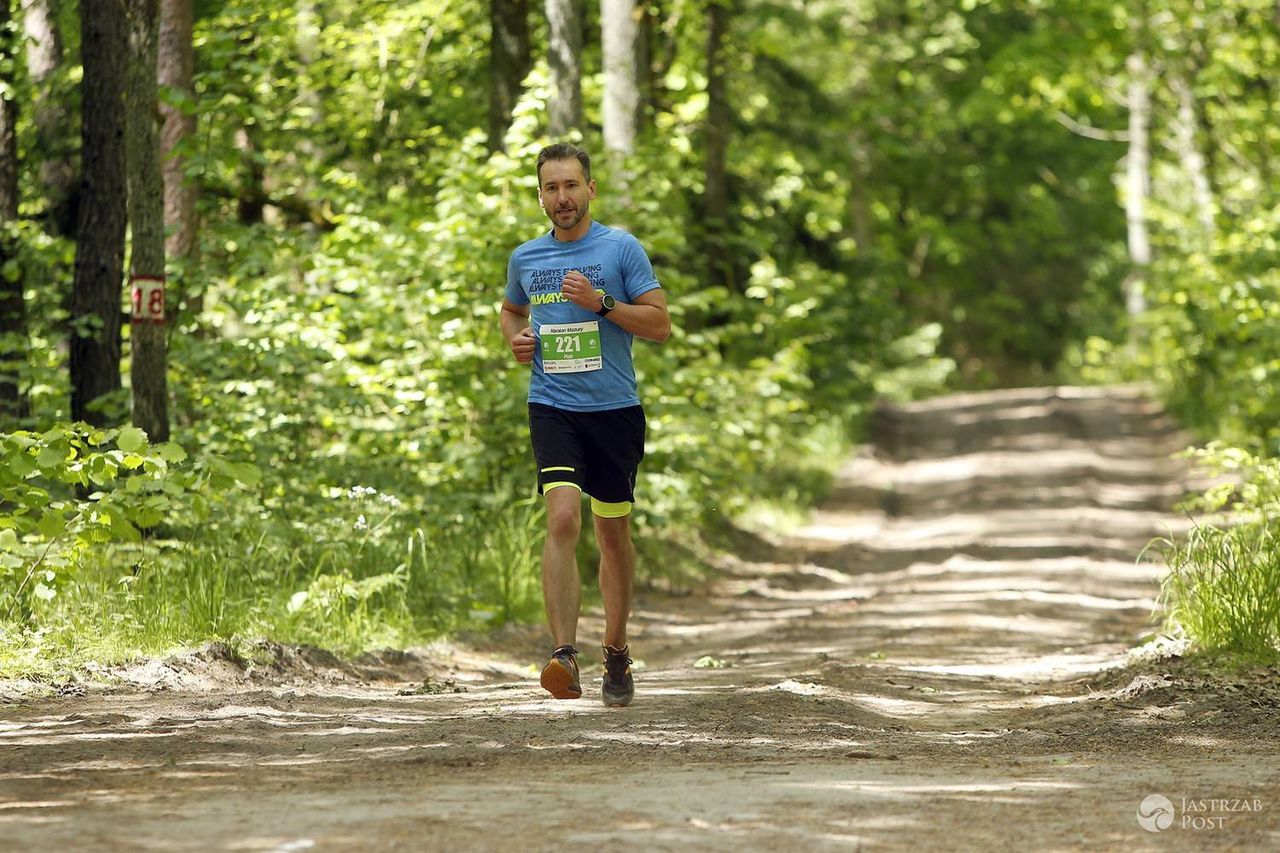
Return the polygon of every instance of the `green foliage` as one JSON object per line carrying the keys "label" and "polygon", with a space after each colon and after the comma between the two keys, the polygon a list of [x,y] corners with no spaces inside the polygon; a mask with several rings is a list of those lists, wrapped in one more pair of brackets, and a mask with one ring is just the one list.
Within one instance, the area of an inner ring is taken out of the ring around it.
{"label": "green foliage", "polygon": [[1232,476],[1203,495],[1193,506],[1212,512],[1230,508],[1230,514],[1223,523],[1197,522],[1184,541],[1160,540],[1160,550],[1170,570],[1162,589],[1170,629],[1182,632],[1203,649],[1271,659],[1280,658],[1280,459],[1263,460],[1241,449],[1216,445],[1194,454],[1200,462]]}
{"label": "green foliage", "polygon": [[182,467],[187,455],[176,443],[150,445],[144,432],[133,427],[103,430],[80,424],[62,424],[40,434],[25,432],[0,434],[0,451],[6,464],[0,470],[0,574],[5,595],[0,600],[5,618],[32,616],[33,600],[48,601],[56,596],[58,588],[92,550],[111,542],[140,543],[145,529],[154,528],[173,515],[182,515],[188,524],[199,523],[210,515],[211,495],[240,482],[255,483],[259,474],[254,467],[209,457]]}

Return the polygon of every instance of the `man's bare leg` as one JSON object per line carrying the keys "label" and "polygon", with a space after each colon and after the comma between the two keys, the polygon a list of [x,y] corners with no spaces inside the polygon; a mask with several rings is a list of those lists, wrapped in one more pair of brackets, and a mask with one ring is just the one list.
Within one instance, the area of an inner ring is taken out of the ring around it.
{"label": "man's bare leg", "polygon": [[548,527],[542,562],[542,579],[544,603],[548,624],[555,646],[572,645],[576,642],[576,630],[580,611],[581,585],[575,553],[581,526],[581,494],[576,487],[561,486],[545,492]]}
{"label": "man's bare leg", "polygon": [[601,555],[599,570],[599,584],[603,600],[605,619],[604,644],[619,650],[627,647],[627,623],[630,614],[635,565],[635,555],[630,533],[629,516],[614,518],[605,518],[593,515],[596,538]]}

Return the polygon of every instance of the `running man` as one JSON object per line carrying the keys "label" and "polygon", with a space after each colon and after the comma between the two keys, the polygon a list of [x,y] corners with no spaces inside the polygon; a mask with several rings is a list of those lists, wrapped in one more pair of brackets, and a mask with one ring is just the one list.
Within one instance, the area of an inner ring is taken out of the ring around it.
{"label": "running man", "polygon": [[603,700],[606,705],[628,706],[634,694],[627,635],[635,562],[629,523],[638,466],[644,454],[646,421],[637,393],[631,350],[633,335],[662,343],[671,330],[665,296],[640,243],[631,234],[593,222],[589,208],[597,193],[587,153],[570,144],[555,144],[542,149],[537,159],[538,199],[553,228],[547,233],[516,248],[510,259],[500,325],[518,364],[532,364],[528,402],[531,437],[540,493],[545,497],[548,528],[542,561],[543,596],[554,649],[541,675],[541,685],[557,699],[578,699],[582,694],[575,648],[581,589],[575,551],[581,528],[581,494],[590,496],[596,540],[600,551],[599,580],[605,613]]}

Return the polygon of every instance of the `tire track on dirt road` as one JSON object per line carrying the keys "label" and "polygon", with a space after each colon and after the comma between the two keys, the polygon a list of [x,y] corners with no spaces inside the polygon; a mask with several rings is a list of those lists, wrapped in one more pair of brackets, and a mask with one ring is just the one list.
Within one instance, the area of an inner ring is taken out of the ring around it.
{"label": "tire track on dirt road", "polygon": [[[546,653],[541,631],[504,632],[472,645],[446,644],[365,668],[361,679],[314,656],[248,672],[209,654],[135,670],[133,682],[169,687],[12,702],[0,709],[0,848],[28,850],[550,850],[572,845],[642,850],[834,849],[1260,849],[1280,847],[1280,732],[1272,693],[1207,691],[1172,665],[1123,670],[1126,652],[1149,632],[1161,568],[1135,560],[1147,541],[1182,525],[1170,507],[1188,488],[1188,470],[1169,456],[1188,442],[1156,404],[1137,388],[1055,388],[954,395],[880,411],[874,425],[874,445],[844,466],[830,499],[803,529],[769,542],[748,536],[714,581],[693,595],[640,594],[634,630],[638,693],[632,708],[608,709],[596,702],[599,666],[583,671],[588,698],[574,703],[544,699],[527,667]],[[1147,832],[1137,823],[1137,806],[1152,793],[1181,806],[1183,797],[1262,801],[1263,811],[1225,814],[1222,826]],[[431,676],[428,685],[458,684],[465,692],[404,696],[406,683]],[[583,647],[603,627],[596,613],[582,624]]]}

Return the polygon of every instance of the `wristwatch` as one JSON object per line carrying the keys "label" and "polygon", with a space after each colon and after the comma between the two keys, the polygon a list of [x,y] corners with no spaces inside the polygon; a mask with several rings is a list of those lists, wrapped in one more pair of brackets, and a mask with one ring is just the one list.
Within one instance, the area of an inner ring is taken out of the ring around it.
{"label": "wristwatch", "polygon": [[599,317],[604,317],[616,307],[616,300],[611,295],[603,294],[601,301],[601,308],[595,312]]}

